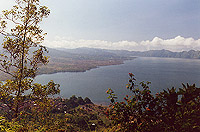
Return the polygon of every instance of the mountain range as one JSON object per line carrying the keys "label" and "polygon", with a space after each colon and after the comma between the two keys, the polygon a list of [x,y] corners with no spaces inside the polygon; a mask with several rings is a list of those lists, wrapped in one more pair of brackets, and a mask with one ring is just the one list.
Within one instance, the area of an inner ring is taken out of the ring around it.
{"label": "mountain range", "polygon": [[120,50],[118,51],[114,50],[110,50],[111,53],[116,53],[118,55],[127,56],[131,56],[146,57],[159,57],[174,58],[181,58],[196,59],[200,59],[200,51],[190,50],[190,51],[174,52],[167,50],[164,49],[160,50],[156,50],[142,51],[144,52],[138,51],[132,51]]}
{"label": "mountain range", "polygon": [[[174,52],[167,50],[158,50],[142,51],[144,52],[138,51],[117,50],[98,49],[90,48],[82,48],[70,49],[60,48],[58,49],[48,48],[49,52],[48,54],[45,54],[50,57],[49,62],[46,66],[40,66],[38,74],[48,74],[60,72],[84,72],[91,69],[96,68],[100,66],[115,65],[123,64],[124,61],[133,59],[137,57],[157,57],[178,58],[199,59],[200,59],[200,51],[190,50],[191,51]],[[1,77],[0,76],[0,80],[4,80],[9,77],[2,73],[0,73]]]}
{"label": "mountain range", "polygon": [[68,53],[70,53],[82,55],[94,56],[99,57],[130,57],[134,56],[139,57],[157,57],[174,58],[181,58],[196,59],[200,59],[200,51],[190,50],[191,51],[174,52],[167,50],[163,49],[161,50],[157,50],[141,51],[137,51],[119,50],[110,50],[104,49],[86,48],[78,48],[74,49],[57,49]]}
{"label": "mountain range", "polygon": [[189,51],[178,52],[174,52],[167,50],[153,50],[141,52],[142,51],[137,51],[117,50],[95,49],[93,48],[84,48],[68,49],[62,48],[56,49],[48,48],[50,52],[46,55],[50,56],[50,60],[48,65],[40,67],[39,74],[53,73],[60,72],[84,72],[84,71],[99,67],[100,66],[115,65],[122,64],[126,60],[134,59],[136,57],[157,57],[176,58],[200,59],[200,51],[191,50]]}

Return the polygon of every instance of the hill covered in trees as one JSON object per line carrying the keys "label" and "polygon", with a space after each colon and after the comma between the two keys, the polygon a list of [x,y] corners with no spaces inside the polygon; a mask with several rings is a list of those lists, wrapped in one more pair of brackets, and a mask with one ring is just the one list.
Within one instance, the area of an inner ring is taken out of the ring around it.
{"label": "hill covered in trees", "polygon": [[23,111],[21,111],[19,116],[19,120],[12,119],[12,112],[10,112],[7,105],[0,103],[0,132],[21,132],[44,131],[61,132],[88,131],[96,130],[100,130],[108,128],[111,122],[107,117],[106,113],[107,107],[99,105],[93,104],[89,98],[76,97],[75,94],[68,99],[66,98],[49,98],[50,104],[52,105],[47,105],[43,109],[40,103],[35,100],[31,100],[31,103],[27,103],[22,107]]}

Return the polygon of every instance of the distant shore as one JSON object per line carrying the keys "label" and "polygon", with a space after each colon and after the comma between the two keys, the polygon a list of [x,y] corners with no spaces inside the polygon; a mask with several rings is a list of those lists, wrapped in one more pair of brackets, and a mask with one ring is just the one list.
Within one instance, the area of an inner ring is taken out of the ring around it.
{"label": "distant shore", "polygon": [[[61,72],[85,72],[92,69],[98,68],[102,66],[106,66],[117,65],[124,64],[124,61],[129,60],[135,59],[137,57],[132,57],[124,59],[123,59],[99,60],[101,61],[93,60],[86,60],[68,61],[60,63],[59,62],[55,62],[55,60],[49,62],[49,64],[42,66],[39,69],[39,73],[38,71],[37,75],[48,74],[53,74]],[[0,72],[0,81],[4,81],[11,78],[10,76],[5,74],[5,73]]]}
{"label": "distant shore", "polygon": [[89,61],[83,60],[79,61],[79,59],[77,62],[73,62],[71,63],[66,61],[65,63],[59,64],[60,63],[55,64],[54,62],[50,62],[48,65],[44,66],[42,66],[39,70],[38,75],[47,74],[52,74],[62,72],[85,72],[92,69],[98,68],[102,66],[106,66],[117,65],[124,64],[124,61],[129,60],[135,59],[137,57],[133,57],[126,59],[122,59],[106,60],[99,61],[93,60],[87,60]]}

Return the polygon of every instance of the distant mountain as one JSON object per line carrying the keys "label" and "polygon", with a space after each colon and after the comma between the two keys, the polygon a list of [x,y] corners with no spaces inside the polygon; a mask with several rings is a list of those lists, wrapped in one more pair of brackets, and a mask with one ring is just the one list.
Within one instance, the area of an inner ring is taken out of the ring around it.
{"label": "distant mountain", "polygon": [[66,52],[78,54],[93,55],[97,56],[98,55],[102,55],[102,53],[107,56],[111,56],[116,55],[114,53],[110,53],[110,52],[104,49],[89,48],[83,47],[82,48],[70,49],[64,49],[66,48],[58,49],[59,50],[66,51]]}
{"label": "distant mountain", "polygon": [[[200,51],[191,50],[189,51],[178,52],[174,52],[167,50],[153,50],[141,52],[142,51],[137,51],[117,50],[111,50],[101,49],[87,48],[67,49],[57,49],[47,48],[49,51],[49,53],[45,55],[50,56],[49,62],[47,65],[43,66],[40,67],[39,70],[38,74],[45,74],[61,72],[84,72],[84,71],[99,67],[100,66],[117,65],[122,64],[126,60],[134,59],[136,57],[158,57],[179,58],[200,59]],[[3,74],[0,71],[0,80],[4,80],[8,77]]]}
{"label": "distant mountain", "polygon": [[163,49],[161,50],[157,50],[141,51],[137,51],[119,50],[108,50],[104,49],[86,48],[78,48],[74,49],[58,49],[64,51],[68,53],[85,56],[91,57],[92,56],[95,58],[119,58],[135,56],[140,57],[158,57],[175,58],[183,58],[196,59],[200,59],[200,51],[190,50],[191,51],[174,52],[167,50]]}
{"label": "distant mountain", "polygon": [[125,57],[126,56],[122,56],[115,53],[113,53],[108,50],[102,49],[88,48],[82,47],[84,48],[68,49],[62,48],[62,49],[60,48],[56,50],[71,54],[78,55],[79,57],[81,56],[83,58],[88,59],[86,58],[91,59],[103,60],[114,59],[124,59]]}
{"label": "distant mountain", "polygon": [[119,51],[115,50],[108,50],[112,53],[114,53],[121,56],[131,56],[146,57],[159,57],[174,58],[183,58],[196,59],[200,59],[200,51],[190,50],[190,51],[174,52],[168,50],[164,50],[165,49],[161,50],[156,50],[142,51],[144,52],[138,51],[134,51],[118,50]]}

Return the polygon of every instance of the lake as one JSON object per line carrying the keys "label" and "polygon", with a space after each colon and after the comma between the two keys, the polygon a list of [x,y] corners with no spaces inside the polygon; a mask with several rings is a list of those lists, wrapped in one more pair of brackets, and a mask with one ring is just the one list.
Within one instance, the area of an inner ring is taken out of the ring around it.
{"label": "lake", "polygon": [[108,88],[112,88],[115,92],[119,98],[121,100],[125,95],[131,93],[125,88],[129,78],[128,73],[132,72],[135,76],[138,83],[142,81],[151,81],[150,89],[155,93],[162,91],[164,89],[170,88],[174,86],[174,87],[178,88],[182,86],[182,83],[197,84],[195,85],[200,86],[200,60],[196,59],[190,59],[168,58],[144,57],[138,57],[138,58],[124,62],[124,64],[118,65],[104,66],[84,72],[70,72],[50,74],[41,75],[37,76],[35,82],[45,84],[49,82],[47,81],[53,80],[61,86],[60,88],[61,90],[60,96],[65,98],[69,98],[73,95],[84,97],[89,97],[93,102],[100,103],[109,102],[106,92]]}

